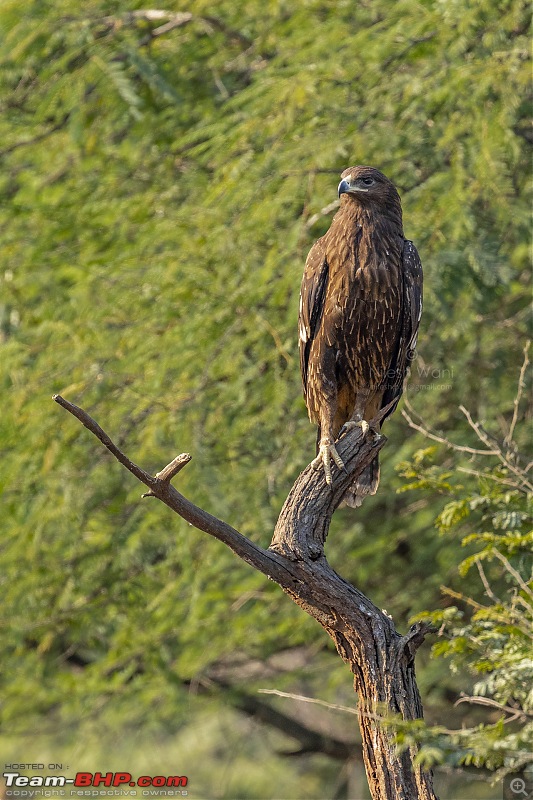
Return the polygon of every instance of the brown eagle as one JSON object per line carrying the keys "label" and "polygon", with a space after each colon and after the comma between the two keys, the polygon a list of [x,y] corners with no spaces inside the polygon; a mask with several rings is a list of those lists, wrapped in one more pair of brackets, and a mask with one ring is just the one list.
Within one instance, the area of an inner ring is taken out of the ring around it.
{"label": "brown eagle", "polygon": [[[301,287],[299,321],[300,358],[304,395],[310,419],[318,426],[316,467],[323,464],[327,483],[332,481],[331,460],[341,469],[344,465],[333,443],[342,431],[359,425],[365,434],[369,423],[382,409],[390,405],[383,419],[393,412],[400,398],[407,368],[414,354],[422,306],[422,266],[415,245],[404,237],[400,197],[393,183],[377,169],[367,166],[354,166],[343,171],[338,189],[340,209],[332,220],[329,230],[312,247],[307,258]],[[367,494],[375,494],[379,481],[379,464],[377,456],[347,491],[343,501],[356,508]]]}

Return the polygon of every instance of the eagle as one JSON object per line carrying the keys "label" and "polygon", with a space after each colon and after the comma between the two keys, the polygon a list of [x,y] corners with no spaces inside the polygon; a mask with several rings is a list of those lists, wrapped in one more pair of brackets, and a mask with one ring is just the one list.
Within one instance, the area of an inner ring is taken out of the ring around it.
{"label": "eagle", "polygon": [[[301,287],[299,314],[299,348],[304,397],[311,422],[318,425],[316,468],[324,468],[327,484],[332,483],[332,461],[340,470],[345,467],[335,447],[335,440],[346,431],[358,425],[365,435],[371,421],[385,408],[377,428],[395,409],[402,394],[405,375],[414,354],[422,308],[422,265],[415,245],[404,237],[400,197],[393,183],[380,171],[370,166],[354,166],[343,170],[338,188],[340,207],[327,231],[312,247],[306,261]],[[352,507],[359,507],[366,495],[376,494],[379,482],[379,462],[377,456],[346,491],[343,502]]]}

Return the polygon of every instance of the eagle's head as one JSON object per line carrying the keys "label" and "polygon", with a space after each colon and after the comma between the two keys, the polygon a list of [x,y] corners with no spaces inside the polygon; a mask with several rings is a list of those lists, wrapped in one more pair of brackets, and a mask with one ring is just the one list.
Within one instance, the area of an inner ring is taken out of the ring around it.
{"label": "eagle's head", "polygon": [[387,206],[394,208],[400,205],[400,198],[394,185],[385,175],[375,168],[367,166],[354,166],[346,169],[342,172],[338,190],[339,199],[344,193],[349,199],[353,199],[364,205],[377,205],[382,207]]}

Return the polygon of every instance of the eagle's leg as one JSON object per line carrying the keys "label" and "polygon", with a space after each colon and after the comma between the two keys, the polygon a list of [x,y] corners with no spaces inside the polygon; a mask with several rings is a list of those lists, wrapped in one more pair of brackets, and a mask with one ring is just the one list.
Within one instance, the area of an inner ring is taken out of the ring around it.
{"label": "eagle's leg", "polygon": [[371,390],[365,389],[367,390],[359,389],[357,393],[354,409],[351,417],[343,426],[340,432],[341,435],[357,427],[361,428],[363,438],[369,430],[369,425],[367,421],[364,417],[369,405],[369,401],[371,398]]}
{"label": "eagle's leg", "polygon": [[334,462],[339,469],[346,471],[345,465],[337,451],[334,443],[335,439],[334,433],[336,429],[335,417],[337,412],[337,396],[327,398],[327,402],[324,402],[319,414],[320,423],[319,428],[319,438],[317,442],[317,449],[318,453],[317,457],[313,460],[312,465],[315,469],[319,469],[323,467],[327,484],[332,485],[332,462]]}

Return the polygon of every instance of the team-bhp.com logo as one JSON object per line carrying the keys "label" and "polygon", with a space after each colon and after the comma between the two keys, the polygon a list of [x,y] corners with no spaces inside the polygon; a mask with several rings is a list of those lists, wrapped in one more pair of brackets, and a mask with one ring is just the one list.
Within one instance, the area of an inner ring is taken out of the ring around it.
{"label": "team-bhp.com logo", "polygon": [[[100,794],[107,796],[137,796],[137,788],[143,788],[142,796],[160,796],[163,788],[165,797],[175,795],[186,796],[188,792],[182,788],[188,785],[187,776],[141,776],[135,779],[129,772],[109,772],[103,773],[77,772],[73,779],[62,775],[35,776],[26,776],[16,772],[3,772],[6,788],[6,796],[11,797],[32,798],[58,796],[79,796]],[[129,792],[125,787],[134,787]],[[100,791],[83,791],[88,789]],[[52,795],[51,790],[55,790]]]}

